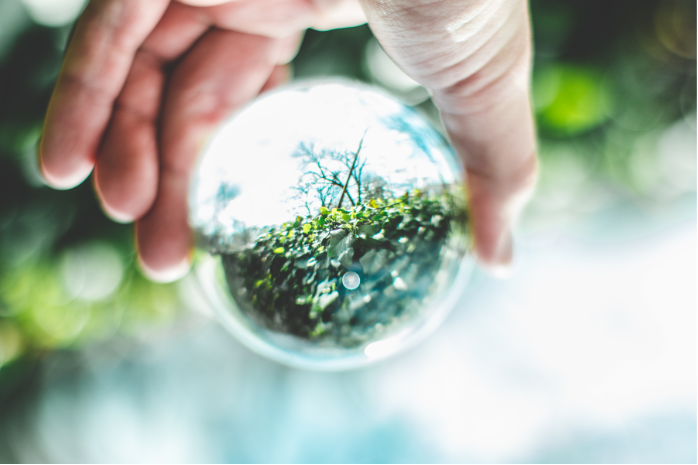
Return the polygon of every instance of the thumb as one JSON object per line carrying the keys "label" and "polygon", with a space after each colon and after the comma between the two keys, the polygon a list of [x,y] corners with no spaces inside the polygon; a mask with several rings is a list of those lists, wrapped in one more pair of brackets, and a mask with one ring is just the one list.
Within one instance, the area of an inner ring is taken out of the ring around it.
{"label": "thumb", "polygon": [[490,2],[405,0],[398,2],[383,0],[362,0],[370,27],[388,54],[408,75],[430,90],[449,136],[465,167],[468,186],[470,214],[478,259],[485,268],[499,269],[508,265],[512,258],[511,226],[523,208],[532,191],[536,176],[536,147],[529,92],[531,41],[527,3],[521,0],[502,0]]}

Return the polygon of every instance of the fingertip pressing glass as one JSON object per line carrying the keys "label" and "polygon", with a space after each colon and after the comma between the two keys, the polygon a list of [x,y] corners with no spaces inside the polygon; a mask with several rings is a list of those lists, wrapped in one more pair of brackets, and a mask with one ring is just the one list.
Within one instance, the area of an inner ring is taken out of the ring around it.
{"label": "fingertip pressing glass", "polygon": [[221,323],[253,350],[285,364],[301,368],[335,370],[352,368],[383,358],[422,339],[438,325],[454,305],[472,267],[462,168],[448,143],[419,113],[376,89],[355,83],[334,81],[298,84],[265,94],[223,124],[202,153],[193,176],[189,200],[189,215],[200,252],[194,269],[200,285]]}

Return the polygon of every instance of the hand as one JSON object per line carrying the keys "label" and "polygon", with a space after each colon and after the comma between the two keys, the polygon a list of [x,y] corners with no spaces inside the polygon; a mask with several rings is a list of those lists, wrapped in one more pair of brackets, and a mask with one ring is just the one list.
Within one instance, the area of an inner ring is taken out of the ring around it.
{"label": "hand", "polygon": [[46,180],[56,188],[70,188],[82,182],[94,168],[94,184],[105,212],[118,221],[135,221],[139,261],[150,278],[166,281],[178,278],[188,269],[193,241],[187,222],[186,193],[194,160],[209,133],[228,115],[262,91],[286,80],[286,63],[294,57],[302,31],[309,27],[321,29],[361,24],[365,11],[372,29],[389,54],[408,74],[431,90],[453,142],[466,165],[477,253],[482,264],[495,267],[511,261],[510,225],[534,182],[535,166],[533,127],[528,101],[530,45],[526,3],[518,0],[483,5],[472,2],[443,1],[430,4],[413,0],[390,2],[364,0],[363,9],[352,0],[137,0],[93,0],[79,20],[49,106],[40,149],[40,164]]}

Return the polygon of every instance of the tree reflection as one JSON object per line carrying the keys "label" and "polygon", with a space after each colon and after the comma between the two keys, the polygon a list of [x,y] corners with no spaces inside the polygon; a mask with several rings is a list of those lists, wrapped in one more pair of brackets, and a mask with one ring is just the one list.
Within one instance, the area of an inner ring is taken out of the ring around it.
{"label": "tree reflection", "polygon": [[361,154],[366,132],[355,151],[337,151],[326,148],[318,148],[312,143],[301,142],[291,156],[300,160],[300,168],[303,173],[295,189],[296,194],[292,199],[301,201],[308,216],[315,214],[319,208],[342,208],[346,199],[354,207],[372,199],[385,199],[393,197],[386,180],[366,169],[367,161]]}

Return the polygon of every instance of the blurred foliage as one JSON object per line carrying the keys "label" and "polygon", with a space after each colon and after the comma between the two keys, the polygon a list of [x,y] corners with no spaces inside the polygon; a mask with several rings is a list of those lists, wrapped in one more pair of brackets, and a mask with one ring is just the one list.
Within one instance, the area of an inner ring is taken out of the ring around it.
{"label": "blurred foliage", "polygon": [[[546,214],[594,208],[592,192],[600,190],[640,201],[667,201],[695,190],[695,145],[686,144],[687,137],[695,140],[696,84],[696,0],[603,1],[599,0],[531,0],[535,42],[534,103],[539,129],[542,172],[539,193],[529,211]],[[176,316],[181,305],[174,286],[148,283],[137,271],[131,226],[113,223],[103,215],[88,182],[70,191],[56,191],[43,186],[37,174],[35,155],[42,119],[61,61],[70,26],[46,27],[31,21],[20,0],[2,0],[0,10],[0,386],[8,385],[19,364],[53,348],[75,346],[120,335],[145,334]],[[363,62],[371,34],[367,26],[326,32],[308,31],[294,64],[296,77],[341,75],[370,82],[381,82]],[[435,114],[428,100],[418,106],[428,114]]]}
{"label": "blurred foliage", "polygon": [[[37,174],[35,155],[44,113],[61,61],[69,26],[58,28],[42,27],[27,21],[27,27],[20,31],[0,58],[0,368],[0,386],[13,385],[22,375],[21,365],[50,349],[76,346],[113,337],[117,335],[142,336],[175,315],[180,305],[174,286],[150,283],[136,268],[131,226],[113,223],[103,215],[88,182],[70,191],[56,191],[43,186]],[[94,291],[101,288],[109,291],[100,295]],[[0,17],[0,22],[15,19]]]}
{"label": "blurred foliage", "polygon": [[682,0],[591,2],[556,2],[545,0],[532,0],[531,5],[535,42],[535,56],[533,80],[533,104],[537,118],[542,172],[539,192],[532,206],[533,211],[553,213],[568,209],[578,210],[593,209],[599,196],[588,192],[604,192],[641,202],[662,202],[695,191],[695,145],[689,141],[695,139],[696,90],[696,2]]}

